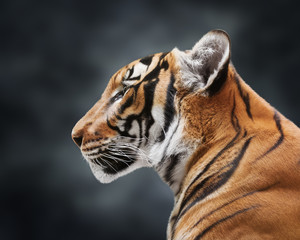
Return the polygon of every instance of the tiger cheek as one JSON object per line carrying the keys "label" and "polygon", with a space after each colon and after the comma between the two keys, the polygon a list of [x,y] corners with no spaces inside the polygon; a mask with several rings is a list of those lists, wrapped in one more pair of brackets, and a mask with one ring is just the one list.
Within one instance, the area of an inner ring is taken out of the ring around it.
{"label": "tiger cheek", "polygon": [[119,102],[114,111],[117,118],[123,119],[123,120],[129,117],[133,114],[135,115],[139,115],[142,111],[143,109],[144,103],[142,95],[143,94],[141,90],[140,89],[136,90],[132,88],[125,94],[125,95],[123,99]]}
{"label": "tiger cheek", "polygon": [[143,87],[140,87],[134,94],[134,101],[129,111],[130,112],[137,114],[140,114],[143,110],[144,107],[146,103],[145,102],[144,91]]}

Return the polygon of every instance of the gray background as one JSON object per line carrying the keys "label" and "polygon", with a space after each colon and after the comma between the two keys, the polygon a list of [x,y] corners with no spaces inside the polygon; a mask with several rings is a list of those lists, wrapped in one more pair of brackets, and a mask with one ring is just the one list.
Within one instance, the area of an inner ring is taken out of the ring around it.
{"label": "gray background", "polygon": [[157,52],[168,51],[176,46],[182,49],[189,49],[209,30],[219,28],[226,30],[232,38],[232,61],[243,79],[282,113],[299,125],[300,121],[299,104],[299,54],[299,8],[296,1],[161,1],[69,1],[65,0],[57,1],[12,1],[8,0],[0,2],[0,86],[1,122],[0,213],[0,239],[8,240],[23,239],[62,239],[67,240],[92,239],[164,239],[168,217],[173,205],[173,195],[152,169],[139,170],[107,186],[97,182],[70,137],[71,129],[76,122],[99,98],[111,75],[121,67],[135,59]]}

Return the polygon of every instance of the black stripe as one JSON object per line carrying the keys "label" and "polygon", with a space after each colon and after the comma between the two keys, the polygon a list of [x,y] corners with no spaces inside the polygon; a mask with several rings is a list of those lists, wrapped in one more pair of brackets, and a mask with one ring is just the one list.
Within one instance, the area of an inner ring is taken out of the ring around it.
{"label": "black stripe", "polygon": [[117,126],[112,125],[107,117],[106,121],[107,125],[107,126],[113,130],[118,132],[119,135],[124,136],[135,138],[137,136],[135,135],[130,135],[128,132],[130,129],[134,120],[136,120],[137,116],[138,115],[129,115],[126,119],[122,119],[120,116],[116,115],[115,115],[117,119],[122,120],[126,120],[126,122],[124,124],[124,131],[123,131]]}
{"label": "black stripe", "polygon": [[239,93],[242,99],[243,100],[246,107],[246,111],[248,115],[249,118],[253,120],[252,114],[250,110],[250,106],[249,95],[248,93],[244,93],[241,86],[239,78],[236,74],[235,77],[235,78]]}
{"label": "black stripe", "polygon": [[139,80],[141,76],[142,75],[138,75],[138,76],[126,79],[123,81],[128,81]]}
{"label": "black stripe", "polygon": [[276,149],[283,141],[284,140],[284,136],[281,124],[281,122],[279,114],[278,114],[276,110],[274,113],[274,118],[277,128],[280,133],[280,136],[276,143],[263,155],[265,155]]}
{"label": "black stripe", "polygon": [[165,70],[165,71],[169,68],[169,64],[167,60],[166,60],[162,61],[162,62],[160,66],[162,67],[160,68]]}
{"label": "black stripe", "polygon": [[162,68],[163,69],[167,70],[167,69],[169,66],[167,61],[166,60],[161,63],[161,59],[162,59],[169,53],[163,53],[160,57],[160,58],[157,65],[156,66],[153,70],[144,77],[143,81],[148,81],[153,79],[158,78],[159,74]]}
{"label": "black stripe", "polygon": [[276,125],[277,128],[280,134],[280,136],[274,145],[266,151],[263,155],[258,158],[257,158],[255,162],[260,159],[262,158],[274,150],[283,142],[284,138],[283,130],[282,129],[280,117],[277,111],[275,109],[274,113],[274,117],[273,117],[275,121]]}
{"label": "black stripe", "polygon": [[140,60],[141,63],[145,65],[150,66],[151,63],[154,55],[150,55],[150,56],[145,57]]}
{"label": "black stripe", "polygon": [[176,90],[174,86],[175,80],[175,78],[173,74],[171,74],[170,81],[169,85],[168,85],[166,101],[164,108],[164,126],[162,131],[158,139],[158,141],[163,141],[165,138],[165,133],[167,133],[172,122],[174,118],[175,112],[174,100],[176,92]]}
{"label": "black stripe", "polygon": [[240,129],[239,121],[235,114],[235,110],[236,106],[235,96],[233,96],[233,108],[231,114],[231,122],[236,132],[239,132],[241,128]]}
{"label": "black stripe", "polygon": [[160,57],[160,60],[162,60],[165,56],[169,54],[169,52],[163,52]]}
{"label": "black stripe", "polygon": [[125,103],[122,104],[119,109],[119,114],[123,114],[125,110],[133,104],[134,96],[135,95],[132,95],[126,99]]}
{"label": "black stripe", "polygon": [[173,171],[174,171],[177,165],[180,161],[181,154],[177,154],[175,155],[171,155],[168,160],[169,161],[170,161],[168,166],[166,167],[166,171],[164,176],[164,180],[171,186],[174,182],[172,179],[173,175]]}
{"label": "black stripe", "polygon": [[187,211],[183,211],[181,215],[181,212],[182,210],[189,201],[197,194],[200,189],[204,187],[204,186],[207,182],[208,181],[213,177],[216,175],[211,175],[203,179],[200,183],[196,185],[187,197],[182,201],[180,210],[179,212],[181,216],[183,214]]}
{"label": "black stripe", "polygon": [[211,229],[225,221],[234,217],[238,215],[246,212],[253,209],[260,207],[260,205],[256,205],[246,208],[240,210],[219,220],[208,227],[201,232],[194,240],[198,240],[210,231]]}
{"label": "black stripe", "polygon": [[116,126],[114,126],[110,123],[108,117],[106,120],[108,127],[112,129],[113,130],[118,131],[116,132],[121,133],[120,129]]}
{"label": "black stripe", "polygon": [[[244,155],[246,151],[249,146],[252,137],[245,142],[239,154],[238,155],[229,165],[231,167],[228,171],[224,172],[217,176],[217,181],[203,188],[202,193],[198,196],[185,208],[180,212],[179,213],[176,223],[177,223],[180,218],[190,209],[200,201],[202,200],[225,184],[229,179],[232,176]],[[194,187],[200,189],[200,187],[203,187],[208,180],[214,175],[211,176],[206,178],[201,182],[197,185],[201,185],[200,186],[199,188],[198,186]],[[190,195],[196,195],[197,192],[193,192],[187,197],[190,199],[193,197]],[[184,205],[183,203],[187,203],[189,201],[185,200],[181,205],[181,209],[182,209]]]}
{"label": "black stripe", "polygon": [[125,79],[126,81],[129,77],[130,78],[134,71],[134,65],[133,67],[129,69],[129,74],[127,78],[127,79]]}
{"label": "black stripe", "polygon": [[176,220],[177,216],[178,215],[175,215],[171,217],[169,221],[172,222]]}
{"label": "black stripe", "polygon": [[145,105],[143,110],[141,114],[143,116],[145,116],[145,123],[146,127],[145,132],[145,136],[148,140],[149,135],[149,131],[151,127],[154,123],[154,119],[151,112],[152,108],[154,95],[156,86],[159,80],[157,79],[154,81],[149,81],[146,85],[145,83],[144,87]]}
{"label": "black stripe", "polygon": [[[141,63],[145,65],[147,65],[147,71],[148,69],[148,68],[150,65],[154,56],[155,55],[152,55],[145,57],[141,59],[140,58],[140,63]],[[130,73],[129,71],[129,75],[126,80],[125,78],[124,81],[128,81],[139,80],[141,76],[142,75],[135,76],[137,77],[132,77],[131,79],[131,77],[134,71],[134,67],[136,66],[133,66],[130,70],[129,68]]]}

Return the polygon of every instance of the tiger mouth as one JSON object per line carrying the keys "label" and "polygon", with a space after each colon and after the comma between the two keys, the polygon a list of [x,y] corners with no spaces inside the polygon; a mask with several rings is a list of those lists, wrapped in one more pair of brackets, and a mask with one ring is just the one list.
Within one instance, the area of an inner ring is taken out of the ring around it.
{"label": "tiger mouth", "polygon": [[86,155],[89,161],[101,167],[105,173],[110,174],[115,174],[127,168],[132,164],[135,162],[135,154],[129,149],[116,150],[112,150],[106,149],[102,151],[99,149],[96,153],[92,153]]}

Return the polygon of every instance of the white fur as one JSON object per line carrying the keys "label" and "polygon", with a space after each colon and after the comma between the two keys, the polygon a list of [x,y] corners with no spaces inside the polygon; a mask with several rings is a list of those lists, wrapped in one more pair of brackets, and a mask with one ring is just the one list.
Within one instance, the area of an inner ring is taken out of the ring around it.
{"label": "white fur", "polygon": [[150,149],[149,153],[149,157],[153,166],[157,165],[163,158],[164,157],[164,153],[166,153],[166,151],[165,151],[169,144],[171,144],[171,139],[173,136],[173,134],[178,124],[178,119],[176,118],[175,117],[173,121],[171,124],[163,142],[155,143]]}
{"label": "white fur", "polygon": [[160,132],[165,130],[163,129],[164,121],[164,110],[162,106],[153,106],[151,112],[152,115],[155,120],[155,122],[152,127],[151,125],[150,132],[150,134],[151,140],[155,141],[159,136],[162,133]]}
{"label": "white fur", "polygon": [[125,175],[139,168],[144,167],[151,167],[151,165],[146,161],[140,158],[129,167],[124,169],[123,171],[120,171],[114,174],[105,174],[100,166],[89,161],[89,164],[92,171],[97,180],[98,180],[102,183],[109,183],[119,178],[120,177]]}
{"label": "white fur", "polygon": [[131,135],[136,135],[138,138],[139,134],[139,125],[137,121],[135,119],[132,123],[132,126],[128,133]]}
{"label": "white fur", "polygon": [[132,78],[136,77],[145,73],[148,67],[149,66],[144,64],[140,62],[138,63],[134,66],[134,70],[132,75],[129,77]]}
{"label": "white fur", "polygon": [[134,66],[133,67],[133,72],[131,76],[129,76],[130,70],[127,70],[127,71],[124,77],[123,83],[126,85],[131,85],[133,82],[129,79],[133,78],[143,75],[147,70],[149,66],[144,64],[140,62],[138,63]]}

